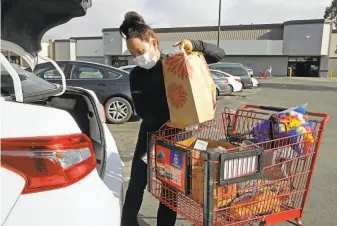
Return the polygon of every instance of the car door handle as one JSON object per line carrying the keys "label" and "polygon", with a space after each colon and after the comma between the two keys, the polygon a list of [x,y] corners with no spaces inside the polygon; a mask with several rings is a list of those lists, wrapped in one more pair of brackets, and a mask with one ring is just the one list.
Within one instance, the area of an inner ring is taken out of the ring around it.
{"label": "car door handle", "polygon": [[104,83],[99,83],[98,86],[106,86],[108,84]]}

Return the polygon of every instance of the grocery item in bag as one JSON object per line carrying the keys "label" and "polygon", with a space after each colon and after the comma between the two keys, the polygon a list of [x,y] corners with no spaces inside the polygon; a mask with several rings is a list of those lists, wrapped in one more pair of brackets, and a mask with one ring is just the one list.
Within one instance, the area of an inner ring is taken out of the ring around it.
{"label": "grocery item in bag", "polygon": [[[286,140],[287,142],[297,154],[299,156],[306,155],[313,151],[312,148],[315,140],[312,132],[314,125],[313,121],[308,119],[307,112],[307,104],[295,107],[294,107],[278,113],[275,115],[273,117],[276,121],[272,127],[272,122],[267,119],[255,124],[251,132],[254,138],[251,140],[256,143],[272,140],[273,139],[284,138],[289,137],[289,139],[283,139],[283,142],[277,142],[280,144],[284,144],[284,141]],[[270,118],[272,116],[267,116]]]}
{"label": "grocery item in bag", "polygon": [[167,57],[163,61],[163,70],[166,92],[170,114],[170,127],[183,127],[204,122],[214,118],[214,109],[216,92],[216,88],[204,57],[201,53],[193,53],[188,55],[184,52]]}
{"label": "grocery item in bag", "polygon": [[268,190],[266,190],[258,194],[250,193],[244,194],[232,203],[231,208],[230,214],[232,218],[237,219],[244,219],[249,217],[253,217],[258,215],[265,214],[277,213],[281,211],[281,206],[282,202],[276,193]]}

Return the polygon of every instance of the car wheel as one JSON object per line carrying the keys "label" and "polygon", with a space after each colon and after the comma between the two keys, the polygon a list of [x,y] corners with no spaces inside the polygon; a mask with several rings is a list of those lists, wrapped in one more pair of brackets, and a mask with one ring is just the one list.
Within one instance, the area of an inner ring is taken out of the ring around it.
{"label": "car wheel", "polygon": [[231,96],[233,94],[233,90],[231,86],[230,89],[228,96]]}
{"label": "car wheel", "polygon": [[118,124],[122,124],[128,121],[131,117],[133,113],[131,104],[125,99],[120,97],[113,97],[108,100],[105,105],[105,111],[107,120],[109,123]]}
{"label": "car wheel", "polygon": [[234,91],[234,89],[232,85],[228,85],[230,86],[230,92],[233,93]]}
{"label": "car wheel", "polygon": [[245,89],[245,86],[243,82],[241,82],[242,84],[242,88]]}
{"label": "car wheel", "polygon": [[216,100],[218,100],[220,95],[219,91],[220,90],[216,89]]}

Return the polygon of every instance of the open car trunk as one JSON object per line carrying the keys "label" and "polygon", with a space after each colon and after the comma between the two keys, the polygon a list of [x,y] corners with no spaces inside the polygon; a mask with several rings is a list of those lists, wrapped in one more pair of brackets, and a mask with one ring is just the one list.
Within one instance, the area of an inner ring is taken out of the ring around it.
{"label": "open car trunk", "polygon": [[35,104],[55,108],[64,110],[70,113],[77,123],[82,132],[88,136],[92,141],[96,157],[97,163],[97,169],[101,177],[103,177],[104,173],[106,158],[106,154],[105,147],[106,147],[103,128],[100,120],[98,111],[95,102],[91,96],[87,92],[73,88],[67,88],[66,92],[60,96],[50,97],[42,101],[33,102]]}
{"label": "open car trunk", "polygon": [[91,7],[91,0],[1,0],[1,39],[15,43],[31,54],[34,55],[41,50],[41,39],[46,32],[52,28],[67,22],[74,17],[80,17],[85,15],[88,8]]}

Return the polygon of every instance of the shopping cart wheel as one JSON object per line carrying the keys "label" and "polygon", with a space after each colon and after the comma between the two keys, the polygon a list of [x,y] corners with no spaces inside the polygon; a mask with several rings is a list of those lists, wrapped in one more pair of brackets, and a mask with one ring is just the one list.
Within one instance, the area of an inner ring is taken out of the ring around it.
{"label": "shopping cart wheel", "polygon": [[296,219],[297,226],[304,226],[304,225],[301,219]]}

